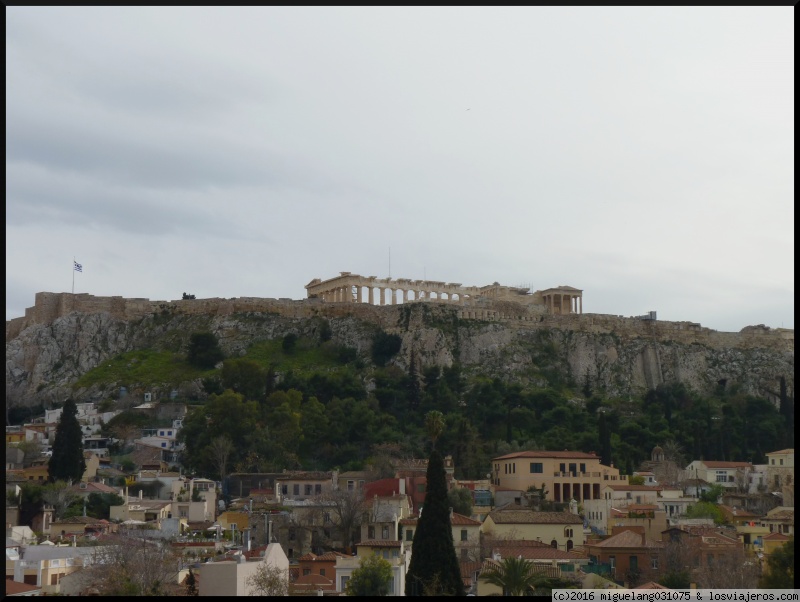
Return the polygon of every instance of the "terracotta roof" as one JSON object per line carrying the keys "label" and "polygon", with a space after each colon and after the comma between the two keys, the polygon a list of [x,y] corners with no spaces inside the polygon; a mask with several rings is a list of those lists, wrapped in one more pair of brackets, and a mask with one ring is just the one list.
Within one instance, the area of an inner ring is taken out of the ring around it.
{"label": "terracotta roof", "polygon": [[459,565],[462,578],[466,579],[470,579],[473,573],[480,570],[483,564],[481,561],[461,561]]}
{"label": "terracotta roof", "polygon": [[[552,564],[533,564],[533,568],[534,572],[551,578],[561,578],[561,570],[556,566],[552,566]],[[482,572],[490,569],[499,567],[500,563],[492,559],[488,559],[483,562]]]}
{"label": "terracotta roof", "polygon": [[790,539],[787,535],[780,533],[774,532],[767,535],[763,536],[762,540],[781,541],[787,541]]}
{"label": "terracotta roof", "polygon": [[537,548],[544,547],[551,548],[550,544],[537,540],[519,540],[497,539],[486,537],[485,540],[485,545],[494,549],[500,549],[505,546],[524,547],[533,547]]}
{"label": "terracotta roof", "polygon": [[515,452],[498,457],[493,458],[493,461],[518,458],[565,458],[600,459],[598,455],[577,451],[571,451],[566,450],[562,451],[527,451]]}
{"label": "terracotta roof", "polygon": [[632,589],[645,589],[666,590],[670,590],[670,589],[658,583],[651,581],[638,586]]}
{"label": "terracotta roof", "polygon": [[480,521],[475,520],[463,515],[453,512],[453,513],[450,519],[451,525],[468,526],[479,526],[483,523]]}
{"label": "terracotta roof", "polygon": [[795,453],[793,448],[788,448],[782,450],[771,452],[767,452],[766,456],[767,455],[786,455]]}
{"label": "terracotta roof", "polygon": [[515,546],[513,541],[509,541],[507,545],[503,546],[493,546],[492,551],[497,550],[500,554],[502,558],[511,557],[521,557],[528,560],[564,560],[573,561],[583,557],[574,553],[554,548],[549,545],[537,546]]}
{"label": "terracotta roof", "polygon": [[397,540],[367,540],[356,544],[357,546],[374,547],[401,547],[401,542]]}
{"label": "terracotta roof", "polygon": [[742,517],[747,518],[756,517],[760,516],[746,510],[739,508],[732,507],[727,505],[719,505],[720,508],[726,511],[735,517]]}
{"label": "terracotta roof", "polygon": [[595,547],[610,548],[657,548],[664,547],[659,543],[655,542],[643,541],[642,534],[630,530],[626,530],[599,542],[591,544],[586,544],[587,548]]}
{"label": "terracotta roof", "polygon": [[92,493],[108,493],[119,494],[119,489],[104,484],[102,483],[90,482],[88,483],[84,483],[76,484],[71,487],[71,491],[79,493],[83,492]]}
{"label": "terracotta roof", "polygon": [[324,589],[334,587],[334,582],[330,578],[317,574],[309,574],[297,577],[294,583],[295,588],[302,589],[308,588],[311,589]]}
{"label": "terracotta roof", "polygon": [[497,524],[583,524],[583,520],[577,515],[566,512],[540,512],[522,509],[523,510],[514,509],[512,510],[496,510],[491,512],[488,516]]}
{"label": "terracotta roof", "polygon": [[41,587],[7,579],[6,581],[5,590],[6,595],[19,595],[28,594],[28,593],[41,590]]}

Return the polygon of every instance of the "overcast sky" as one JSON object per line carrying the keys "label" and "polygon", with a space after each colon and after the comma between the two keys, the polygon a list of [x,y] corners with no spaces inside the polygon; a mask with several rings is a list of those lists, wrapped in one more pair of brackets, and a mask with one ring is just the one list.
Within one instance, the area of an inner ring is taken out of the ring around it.
{"label": "overcast sky", "polygon": [[[438,280],[480,286],[496,282],[538,290],[566,284],[583,290],[584,313],[638,315],[656,309],[659,319],[697,322],[720,331],[737,331],[750,324],[794,328],[794,7],[581,8],[108,7],[7,7],[6,12],[6,318],[22,317],[38,291],[71,292],[92,294],[172,300],[186,292],[200,297],[306,297],[305,284],[346,271],[368,276]],[[73,256],[84,269],[73,273]]]}

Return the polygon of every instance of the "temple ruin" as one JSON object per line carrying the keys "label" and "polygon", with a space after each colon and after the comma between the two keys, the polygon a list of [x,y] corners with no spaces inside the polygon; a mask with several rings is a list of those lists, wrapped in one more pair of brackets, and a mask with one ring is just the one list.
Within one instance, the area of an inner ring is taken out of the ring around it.
{"label": "temple ruin", "polygon": [[529,288],[504,286],[496,282],[482,287],[464,286],[460,283],[446,283],[441,281],[382,278],[374,276],[365,277],[349,272],[340,272],[339,276],[325,280],[315,278],[305,286],[309,299],[319,299],[325,302],[338,303],[365,303],[371,305],[390,305],[420,301],[467,305],[484,300],[519,303],[525,306],[540,306],[550,315],[583,314],[582,290],[569,286],[561,286],[531,293]]}

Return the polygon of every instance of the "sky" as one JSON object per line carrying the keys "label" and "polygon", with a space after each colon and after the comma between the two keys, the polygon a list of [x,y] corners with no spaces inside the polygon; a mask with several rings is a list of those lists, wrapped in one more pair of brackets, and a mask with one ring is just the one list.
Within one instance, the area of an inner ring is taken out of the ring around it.
{"label": "sky", "polygon": [[716,330],[735,332],[748,325],[794,328],[794,7],[7,7],[6,11],[6,319],[21,317],[40,291],[173,300],[182,296],[306,298],[305,284],[347,271],[365,276],[439,280],[480,287],[494,282],[540,290],[562,285],[583,289],[583,312],[632,316],[655,310],[660,320],[691,321]]}

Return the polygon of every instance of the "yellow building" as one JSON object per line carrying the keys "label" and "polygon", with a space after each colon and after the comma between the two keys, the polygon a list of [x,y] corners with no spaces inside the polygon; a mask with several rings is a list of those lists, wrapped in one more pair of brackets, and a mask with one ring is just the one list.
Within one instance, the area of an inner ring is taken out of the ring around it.
{"label": "yellow building", "polygon": [[540,512],[517,506],[509,509],[499,509],[490,513],[482,524],[481,529],[485,536],[497,539],[507,539],[539,541],[558,549],[569,551],[574,547],[584,545],[583,521],[580,516],[566,512]]}
{"label": "yellow building", "polygon": [[524,451],[503,455],[492,460],[492,478],[494,486],[524,491],[533,486],[540,488],[544,485],[547,500],[558,502],[568,502],[572,499],[578,501],[601,499],[601,486],[611,484],[627,484],[628,476],[620,475],[617,467],[601,465],[599,457],[594,454],[574,451]]}
{"label": "yellow building", "polygon": [[762,537],[763,548],[762,570],[768,573],[768,560],[770,556],[785,545],[791,538],[781,533],[774,532]]}

